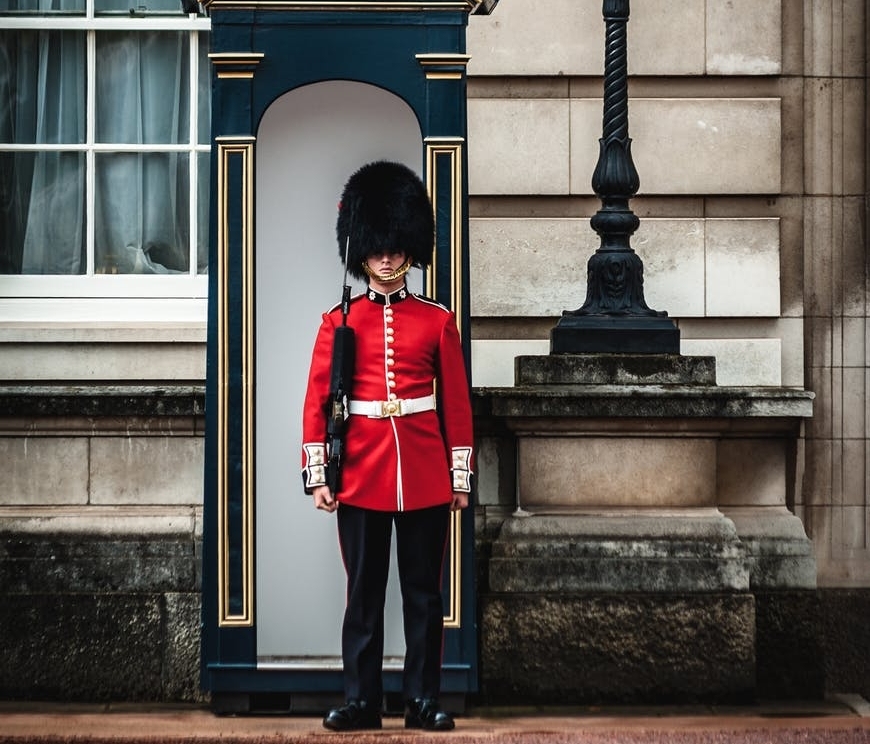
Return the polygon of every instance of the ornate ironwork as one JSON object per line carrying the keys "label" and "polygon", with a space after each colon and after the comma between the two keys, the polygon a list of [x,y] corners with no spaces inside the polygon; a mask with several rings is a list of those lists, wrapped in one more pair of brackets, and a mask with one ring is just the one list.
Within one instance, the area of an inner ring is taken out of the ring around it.
{"label": "ornate ironwork", "polygon": [[584,305],[576,310],[563,312],[567,316],[590,315],[634,315],[664,317],[667,313],[650,309],[645,302],[643,290],[643,262],[630,246],[630,238],[639,226],[639,220],[629,207],[629,200],[639,190],[639,177],[631,156],[631,141],[628,131],[627,36],[627,23],[629,16],[629,0],[604,0],[603,9],[606,31],[603,111],[603,129],[598,160],[592,179],[593,190],[601,200],[602,208],[591,218],[591,225],[601,239],[601,245],[589,260],[587,268],[587,295]]}

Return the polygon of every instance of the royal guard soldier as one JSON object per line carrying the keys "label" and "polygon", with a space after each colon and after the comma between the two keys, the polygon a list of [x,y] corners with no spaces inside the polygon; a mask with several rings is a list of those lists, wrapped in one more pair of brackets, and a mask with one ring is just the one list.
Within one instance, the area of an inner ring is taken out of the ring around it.
{"label": "royal guard soldier", "polygon": [[[342,303],[323,315],[313,351],[303,415],[303,483],[318,509],[336,514],[340,547],[347,574],[347,603],[341,632],[346,704],[329,711],[322,724],[333,731],[382,728],[384,615],[392,530],[395,525],[406,650],[402,682],[406,703],[404,727],[441,731],[454,729],[453,717],[439,706],[443,636],[442,573],[451,511],[468,506],[473,466],[473,428],[466,368],[454,314],[433,300],[410,292],[404,280],[409,268],[430,266],[434,247],[433,211],[424,185],[413,171],[398,163],[379,161],[365,165],[350,177],[341,196],[336,230],[340,253],[348,273],[367,282],[367,291],[350,300],[348,288]],[[337,337],[352,335],[350,366]]]}

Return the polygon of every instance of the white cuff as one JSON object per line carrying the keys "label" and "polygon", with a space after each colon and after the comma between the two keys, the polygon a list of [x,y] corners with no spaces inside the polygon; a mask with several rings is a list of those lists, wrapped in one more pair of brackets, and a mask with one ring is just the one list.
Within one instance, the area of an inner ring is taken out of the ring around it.
{"label": "white cuff", "polygon": [[469,493],[471,490],[471,479],[472,473],[470,466],[472,451],[472,447],[454,447],[452,450],[452,465],[451,469],[452,477],[452,490],[456,492],[464,492]]}
{"label": "white cuff", "polygon": [[305,456],[305,464],[303,468],[303,474],[304,488],[311,489],[319,486],[326,485],[325,458],[326,447],[322,444],[316,443],[303,444],[303,449]]}

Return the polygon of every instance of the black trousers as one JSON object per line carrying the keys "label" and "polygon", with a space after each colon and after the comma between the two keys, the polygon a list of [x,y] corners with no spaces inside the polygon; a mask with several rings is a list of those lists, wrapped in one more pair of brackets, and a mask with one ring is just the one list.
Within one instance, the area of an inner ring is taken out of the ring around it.
{"label": "black trousers", "polygon": [[337,514],[339,540],[347,575],[347,602],[342,631],[342,651],[346,699],[362,699],[380,709],[383,696],[384,609],[389,568],[392,525],[396,526],[396,542],[406,650],[403,673],[403,693],[406,699],[439,697],[443,634],[442,572],[449,522],[449,505],[404,512],[379,512],[340,504]]}

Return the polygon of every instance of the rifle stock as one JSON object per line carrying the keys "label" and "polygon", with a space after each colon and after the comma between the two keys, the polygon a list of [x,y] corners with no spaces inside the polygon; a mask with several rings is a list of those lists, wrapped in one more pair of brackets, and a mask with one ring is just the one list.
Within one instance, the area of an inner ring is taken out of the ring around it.
{"label": "rifle stock", "polygon": [[329,399],[327,403],[327,438],[329,455],[326,468],[326,482],[334,496],[341,490],[341,473],[344,451],[345,426],[347,415],[347,402],[349,398],[355,359],[355,338],[353,329],[344,324],[336,328],[333,343]]}
{"label": "rifle stock", "polygon": [[345,424],[347,417],[347,402],[350,397],[355,361],[355,337],[353,329],[346,324],[350,308],[350,296],[351,288],[347,282],[347,263],[349,252],[349,235],[345,245],[344,268],[344,276],[341,303],[342,325],[336,328],[333,343],[331,366],[330,391],[326,412],[328,457],[326,467],[326,483],[334,497],[342,488],[341,475],[344,450]]}

